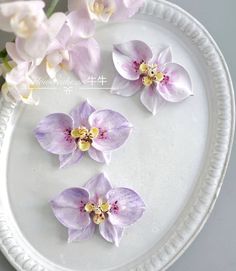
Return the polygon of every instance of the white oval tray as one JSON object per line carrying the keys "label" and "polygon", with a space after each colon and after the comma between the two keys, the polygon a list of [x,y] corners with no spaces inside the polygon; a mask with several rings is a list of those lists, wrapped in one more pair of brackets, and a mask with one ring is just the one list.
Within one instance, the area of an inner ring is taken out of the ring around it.
{"label": "white oval tray", "polygon": [[[179,104],[167,104],[155,118],[141,106],[138,97],[125,98],[112,95],[105,89],[101,90],[75,84],[76,78],[69,74],[60,76],[59,83],[63,84],[63,79],[71,82],[70,88],[47,83],[39,94],[42,103],[36,108],[19,106],[2,101],[0,112],[0,186],[0,238],[1,250],[16,270],[41,271],[139,271],[166,270],[184,251],[197,235],[209,216],[220,190],[230,154],[234,129],[234,105],[233,88],[227,67],[223,57],[215,43],[208,33],[192,16],[173,4],[163,1],[150,1],[136,17],[124,23],[102,26],[98,28],[97,38],[101,45],[104,63],[102,74],[107,77],[110,85],[114,72],[111,60],[112,44],[135,39],[142,39],[151,46],[164,46],[169,44],[172,48],[174,61],[183,65],[189,72],[192,78],[195,96]],[[114,185],[120,185],[130,187],[138,191],[146,202],[147,209],[142,219],[127,230],[119,248],[107,243],[96,234],[92,239],[80,243],[66,244],[67,230],[57,222],[52,213],[48,203],[50,199],[65,188],[83,185],[90,177],[105,170]],[[109,108],[119,111],[133,123],[135,128],[128,142],[119,150],[114,153],[110,166],[104,166],[85,158],[80,164],[59,171],[57,158],[41,149],[34,137],[32,131],[40,119],[46,115],[55,112],[67,112],[86,97],[97,108]]]}

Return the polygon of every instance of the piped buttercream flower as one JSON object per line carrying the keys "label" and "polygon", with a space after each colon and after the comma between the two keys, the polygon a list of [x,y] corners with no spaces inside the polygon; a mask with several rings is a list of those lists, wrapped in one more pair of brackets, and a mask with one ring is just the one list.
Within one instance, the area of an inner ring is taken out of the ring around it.
{"label": "piped buttercream flower", "polygon": [[68,0],[68,9],[72,12],[76,12],[76,16],[79,18],[81,23],[87,28],[94,29],[95,27],[94,21],[106,22],[111,21],[121,21],[129,18],[133,16],[141,7],[144,4],[145,0]]}
{"label": "piped buttercream flower", "polygon": [[89,29],[84,28],[83,26],[74,15],[75,14],[71,13],[67,16],[67,20],[66,22],[57,36],[52,42],[49,46],[46,55],[46,70],[50,78],[55,78],[58,71],[62,69],[67,70],[72,70],[79,78],[82,82],[86,82],[90,76],[95,76],[98,74],[100,66],[100,47],[96,40],[90,36]]}
{"label": "piped buttercream flower", "polygon": [[[20,102],[20,101],[26,104],[33,104],[35,105],[39,103],[38,99],[34,99],[33,97],[33,93],[38,87],[36,83],[34,81],[32,77],[32,73],[34,68],[30,64],[26,62],[22,62],[22,63],[12,68],[12,70],[8,72],[4,75],[5,79],[5,83],[2,85],[1,90],[3,96],[7,101]],[[11,65],[13,65],[12,62]]]}
{"label": "piped buttercream flower", "polygon": [[0,28],[1,29],[8,32],[14,32],[16,36],[23,38],[27,38],[31,36],[39,27],[42,22],[43,22],[45,18],[45,14],[43,10],[45,3],[42,1],[12,1],[9,3],[0,3],[0,19],[1,23]]}
{"label": "piped buttercream flower", "polygon": [[59,12],[55,13],[48,19],[43,9],[46,4],[42,1],[12,1],[14,2],[0,4],[0,29],[6,31],[15,33],[16,37],[15,43],[7,43],[7,49],[8,53],[15,62],[29,62],[33,61],[40,62],[44,57],[49,45],[56,36],[65,22],[66,18],[65,14]]}
{"label": "piped buttercream flower", "polygon": [[187,71],[180,65],[172,62],[172,57],[170,48],[167,48],[155,54],[154,54],[149,46],[145,43],[139,40],[135,40],[120,44],[114,45],[113,54],[113,62],[118,73],[114,79],[111,92],[118,95],[125,96],[133,96],[137,91],[142,90],[140,99],[144,106],[155,115],[157,112],[159,107],[164,101],[173,102],[178,102],[182,101],[193,94],[192,91],[192,86],[190,77]]}
{"label": "piped buttercream flower", "polygon": [[86,101],[80,105],[75,107],[69,114],[57,113],[49,115],[40,121],[34,132],[35,136],[42,148],[54,154],[59,155],[60,167],[68,166],[77,163],[87,151],[89,155],[93,160],[102,163],[109,163],[111,158],[111,152],[124,144],[130,134],[132,127],[125,117],[119,113],[111,110],[96,110]]}
{"label": "piped buttercream flower", "polygon": [[113,189],[107,177],[103,174],[99,174],[88,181],[83,188],[70,188],[65,190],[51,201],[51,206],[54,214],[61,224],[68,228],[68,241],[71,242],[76,240],[79,241],[90,238],[95,232],[96,225],[98,225],[101,236],[106,240],[113,243],[118,247],[125,228],[136,222],[143,214],[145,210],[145,204],[138,194],[134,191],[128,188],[119,187]]}

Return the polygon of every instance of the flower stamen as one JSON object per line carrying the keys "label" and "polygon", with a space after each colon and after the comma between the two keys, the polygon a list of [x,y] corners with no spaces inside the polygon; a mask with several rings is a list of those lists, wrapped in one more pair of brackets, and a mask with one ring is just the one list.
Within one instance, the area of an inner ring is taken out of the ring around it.
{"label": "flower stamen", "polygon": [[150,77],[148,76],[144,76],[142,80],[142,81],[145,87],[146,85],[147,87],[152,85],[154,80]]}
{"label": "flower stamen", "polygon": [[165,74],[158,70],[158,66],[155,64],[147,64],[143,62],[142,62],[139,67],[139,70],[142,76],[143,76],[142,79],[143,85],[147,87],[151,86],[154,83],[163,83],[165,80]]}
{"label": "flower stamen", "polygon": [[157,72],[155,75],[155,80],[161,82],[164,78],[164,74],[161,72]]}
{"label": "flower stamen", "polygon": [[90,129],[89,135],[91,139],[96,138],[98,137],[99,133],[99,129],[95,127],[94,127]]}
{"label": "flower stamen", "polygon": [[81,128],[76,128],[71,131],[71,136],[76,139],[78,138],[81,139],[85,138],[88,132],[89,131],[85,128],[83,127]]}
{"label": "flower stamen", "polygon": [[99,129],[95,127],[92,127],[89,131],[88,129],[84,127],[79,127],[81,128],[74,128],[71,132],[71,137],[77,140],[77,143],[80,150],[84,152],[89,150],[91,146],[93,139],[98,137],[99,133]]}
{"label": "flower stamen", "polygon": [[147,73],[149,68],[147,64],[143,63],[141,63],[139,67],[139,71],[143,74],[146,74]]}
{"label": "flower stamen", "polygon": [[78,145],[79,149],[83,152],[88,151],[90,149],[91,145],[92,144],[88,141],[84,140],[79,140]]}
{"label": "flower stamen", "polygon": [[110,210],[110,206],[108,202],[104,203],[103,202],[100,206],[101,211],[104,212],[108,212]]}
{"label": "flower stamen", "polygon": [[105,216],[102,212],[101,214],[95,214],[93,218],[93,222],[98,225],[105,221]]}
{"label": "flower stamen", "polygon": [[97,205],[93,203],[89,202],[85,205],[84,210],[89,213],[93,215],[93,222],[98,225],[105,221],[107,213],[108,213],[111,208],[110,204],[107,202],[102,202]]}
{"label": "flower stamen", "polygon": [[111,16],[114,12],[114,7],[112,6],[106,6],[104,2],[104,0],[95,0],[95,2],[91,5],[90,6],[90,11],[93,13],[97,16],[107,15]]}
{"label": "flower stamen", "polygon": [[95,208],[95,204],[94,203],[90,203],[90,202],[86,204],[84,208],[86,212],[90,213],[93,212]]}

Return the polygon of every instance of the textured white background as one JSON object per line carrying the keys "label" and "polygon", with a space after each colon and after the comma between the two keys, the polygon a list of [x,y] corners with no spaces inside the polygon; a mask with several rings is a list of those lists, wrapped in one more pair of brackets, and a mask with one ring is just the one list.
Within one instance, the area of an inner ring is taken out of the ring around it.
{"label": "textured white background", "polygon": [[[235,255],[236,247],[236,218],[235,214],[236,198],[236,183],[234,179],[236,175],[236,169],[234,166],[236,159],[236,150],[234,147],[229,167],[222,190],[212,215],[204,228],[198,237],[183,256],[170,268],[170,271],[220,271],[236,271],[236,259]],[[235,34],[236,18],[235,14],[236,4],[236,0],[200,0],[196,1],[192,0],[172,0],[172,2],[177,4],[187,10],[201,22],[210,32],[220,47],[224,55],[229,66],[234,83],[236,80],[235,76],[236,74],[236,56],[235,52],[236,44]],[[0,253],[0,271],[12,271],[14,270],[7,262]],[[2,45],[4,37],[0,34],[0,41]],[[62,6],[65,6],[65,0],[61,1]]]}

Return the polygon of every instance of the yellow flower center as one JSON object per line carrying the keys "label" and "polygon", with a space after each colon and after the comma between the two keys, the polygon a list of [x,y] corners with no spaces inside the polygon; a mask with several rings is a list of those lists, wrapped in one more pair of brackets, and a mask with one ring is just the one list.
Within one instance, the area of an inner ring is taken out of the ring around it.
{"label": "yellow flower center", "polygon": [[97,205],[93,203],[90,202],[85,205],[84,210],[88,213],[89,213],[93,215],[93,222],[98,225],[105,221],[107,212],[109,211],[111,207],[110,206],[108,202],[101,202]]}
{"label": "yellow flower center", "polygon": [[147,73],[149,68],[147,64],[143,63],[141,63],[141,65],[139,67],[139,71],[143,74]]}
{"label": "yellow flower center", "polygon": [[71,137],[77,140],[77,144],[80,150],[85,152],[89,150],[91,146],[92,142],[94,138],[98,137],[99,133],[99,129],[95,127],[94,127],[89,130],[88,129],[84,127],[79,127],[81,128],[76,128],[71,131]]}
{"label": "yellow flower center", "polygon": [[103,2],[101,1],[96,1],[93,6],[93,7],[94,14],[95,12],[98,16],[99,15],[103,14],[105,8]]}
{"label": "yellow flower center", "polygon": [[150,86],[155,82],[160,82],[164,79],[165,75],[160,71],[158,69],[157,65],[155,64],[150,65],[143,62],[144,63],[141,63],[139,67],[139,72],[140,70],[141,75],[143,75],[142,81],[144,86]]}
{"label": "yellow flower center", "polygon": [[93,4],[90,5],[90,11],[96,15],[97,16],[106,15],[111,16],[114,12],[114,8],[111,6],[107,6],[107,8],[104,2],[104,0],[95,0]]}
{"label": "yellow flower center", "polygon": [[155,75],[155,79],[160,82],[164,79],[164,74],[161,72],[157,72]]}
{"label": "yellow flower center", "polygon": [[10,18],[10,23],[12,28],[17,35],[22,38],[27,38],[31,36],[37,29],[39,25],[39,21],[38,21],[36,16],[31,14],[25,15],[27,16],[22,17],[17,13]]}
{"label": "yellow flower center", "polygon": [[149,86],[153,84],[153,79],[152,78],[148,76],[144,76],[142,80],[142,81],[145,86]]}

